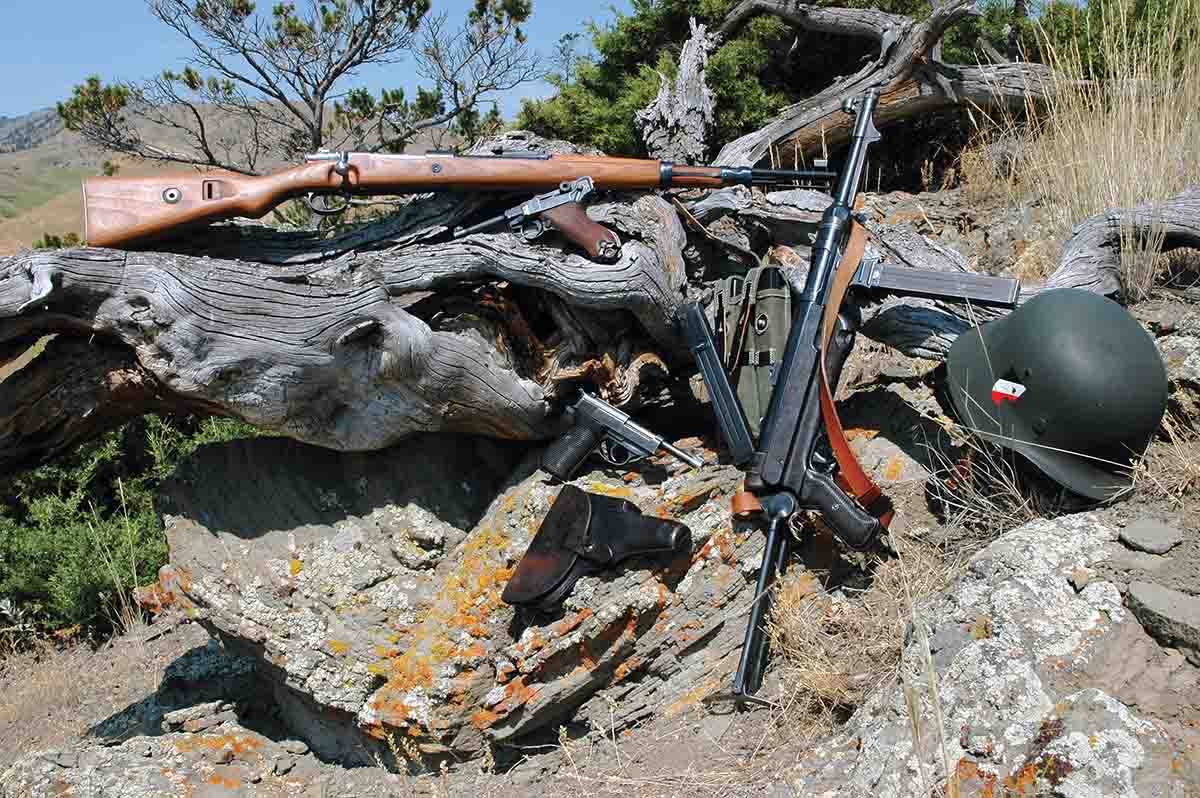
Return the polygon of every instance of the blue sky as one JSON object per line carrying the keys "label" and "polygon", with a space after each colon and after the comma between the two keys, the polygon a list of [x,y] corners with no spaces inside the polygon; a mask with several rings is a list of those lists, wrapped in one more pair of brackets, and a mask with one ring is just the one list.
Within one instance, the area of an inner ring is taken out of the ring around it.
{"label": "blue sky", "polygon": [[[143,0],[0,0],[4,18],[0,33],[0,75],[5,75],[0,92],[0,116],[14,116],[49,106],[70,95],[71,88],[90,74],[98,73],[107,79],[140,79],[166,68],[182,65],[189,51],[180,37],[151,16]],[[579,30],[585,20],[609,21],[615,17],[614,7],[627,14],[631,9],[630,0],[534,0],[534,13],[526,28],[533,48],[547,54],[562,33]],[[358,83],[373,88],[403,86],[410,95],[417,82],[411,78],[411,68],[401,63],[363,73]],[[519,106],[516,97],[547,94],[549,86],[526,86],[503,101],[500,109],[510,116]],[[454,16],[465,14],[472,0],[433,0],[433,11],[445,11]],[[260,7],[272,5],[271,0],[259,0]]]}

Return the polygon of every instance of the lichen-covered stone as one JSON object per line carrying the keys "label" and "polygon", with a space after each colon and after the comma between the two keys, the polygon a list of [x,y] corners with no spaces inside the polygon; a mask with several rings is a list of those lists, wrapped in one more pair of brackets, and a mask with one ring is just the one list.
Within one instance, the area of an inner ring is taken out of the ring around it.
{"label": "lichen-covered stone", "polygon": [[[311,789],[320,764],[310,756],[296,755],[294,741],[278,742],[241,726],[234,718],[224,716],[220,722],[197,732],[175,729],[151,736],[140,736],[113,747],[86,743],[74,750],[42,752],[19,760],[5,774],[0,793],[37,798],[68,796],[75,798],[163,798],[167,796],[227,796],[241,798],[293,798],[321,794]],[[191,722],[206,717],[208,707],[187,712]]]}
{"label": "lichen-covered stone", "polygon": [[[1071,687],[1089,678],[1088,667],[1129,619],[1114,584],[1093,579],[1078,593],[1067,577],[1103,557],[1118,533],[1090,513],[1048,521],[1035,521],[1003,536],[972,558],[966,577],[916,610],[905,644],[900,682],[868,699],[839,734],[803,757],[784,782],[794,796],[875,796],[891,798],[945,794],[964,796],[1004,795],[1122,796],[1182,794],[1185,772],[1172,765],[1176,754],[1170,735],[1100,689]],[[962,631],[980,616],[988,618],[988,634],[966,635]]]}
{"label": "lichen-covered stone", "polygon": [[[646,512],[676,517],[691,528],[693,548],[672,558],[635,558],[610,571],[582,579],[556,613],[518,614],[499,595],[561,487],[536,468],[536,452],[518,463],[519,450],[480,439],[440,436],[404,449],[364,455],[337,454],[282,440],[260,439],[204,448],[166,489],[171,564],[159,589],[236,649],[255,657],[286,722],[323,756],[344,761],[392,760],[398,740],[427,757],[480,755],[490,747],[551,726],[571,713],[626,726],[659,707],[681,714],[728,681],[743,631],[742,618],[730,612],[752,588],[763,540],[752,530],[733,530],[728,504],[743,474],[707,452],[708,465],[697,471],[658,457],[644,463],[643,474],[584,471],[576,481],[583,489],[629,499]],[[194,480],[193,473],[218,473],[223,480]],[[607,699],[620,697],[615,719]]]}
{"label": "lichen-covered stone", "polygon": [[1163,555],[1183,540],[1183,532],[1175,527],[1153,518],[1144,517],[1133,521],[1120,531],[1120,541],[1133,549],[1155,555]]}

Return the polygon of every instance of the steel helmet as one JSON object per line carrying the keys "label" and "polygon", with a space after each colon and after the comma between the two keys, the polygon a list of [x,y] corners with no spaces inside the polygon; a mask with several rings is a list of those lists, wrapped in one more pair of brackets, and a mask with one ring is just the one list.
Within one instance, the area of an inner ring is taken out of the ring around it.
{"label": "steel helmet", "polygon": [[947,390],[960,422],[986,439],[1020,453],[1053,480],[1079,494],[1097,500],[1108,499],[1131,484],[1130,459],[1142,453],[1159,426],[1167,404],[1168,384],[1162,358],[1152,339],[1126,310],[1111,300],[1081,289],[1051,289],[1036,295],[1007,316],[964,333],[952,345],[947,360]]}

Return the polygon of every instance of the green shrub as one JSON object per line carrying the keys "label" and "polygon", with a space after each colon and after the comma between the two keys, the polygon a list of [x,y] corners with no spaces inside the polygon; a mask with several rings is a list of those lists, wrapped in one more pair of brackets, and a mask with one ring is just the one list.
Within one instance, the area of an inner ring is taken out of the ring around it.
{"label": "green shrub", "polygon": [[63,236],[46,233],[41,239],[35,241],[33,244],[33,249],[54,249],[76,247],[81,244],[81,240],[77,233],[69,232]]}
{"label": "green shrub", "polygon": [[258,435],[251,426],[231,419],[146,417],[109,433],[54,462],[17,475],[0,483],[0,494],[5,500],[0,513],[0,615],[22,619],[22,628],[44,634],[77,625],[88,632],[106,632],[122,609],[129,606],[129,593],[135,586],[152,581],[168,555],[161,519],[154,506],[155,492],[180,461],[202,444]]}

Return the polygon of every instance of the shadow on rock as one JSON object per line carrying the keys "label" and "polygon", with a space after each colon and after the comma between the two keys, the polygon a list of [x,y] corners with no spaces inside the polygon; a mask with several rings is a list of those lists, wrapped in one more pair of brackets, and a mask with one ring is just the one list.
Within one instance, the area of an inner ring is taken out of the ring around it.
{"label": "shadow on rock", "polygon": [[166,513],[191,519],[215,534],[254,539],[276,531],[332,526],[349,516],[365,517],[386,506],[414,505],[458,529],[471,529],[528,445],[462,435],[430,434],[415,436],[389,449],[372,452],[336,452],[284,438],[257,438],[201,447],[178,468],[174,476],[164,486],[160,507]]}
{"label": "shadow on rock", "polygon": [[271,729],[259,728],[272,711],[270,705],[262,702],[263,692],[257,688],[254,659],[224,651],[214,639],[207,644],[192,648],[169,665],[157,690],[152,694],[88,728],[88,735],[107,745],[116,745],[134,737],[154,737],[176,730],[198,733],[225,721],[237,719],[241,724],[267,734]]}

